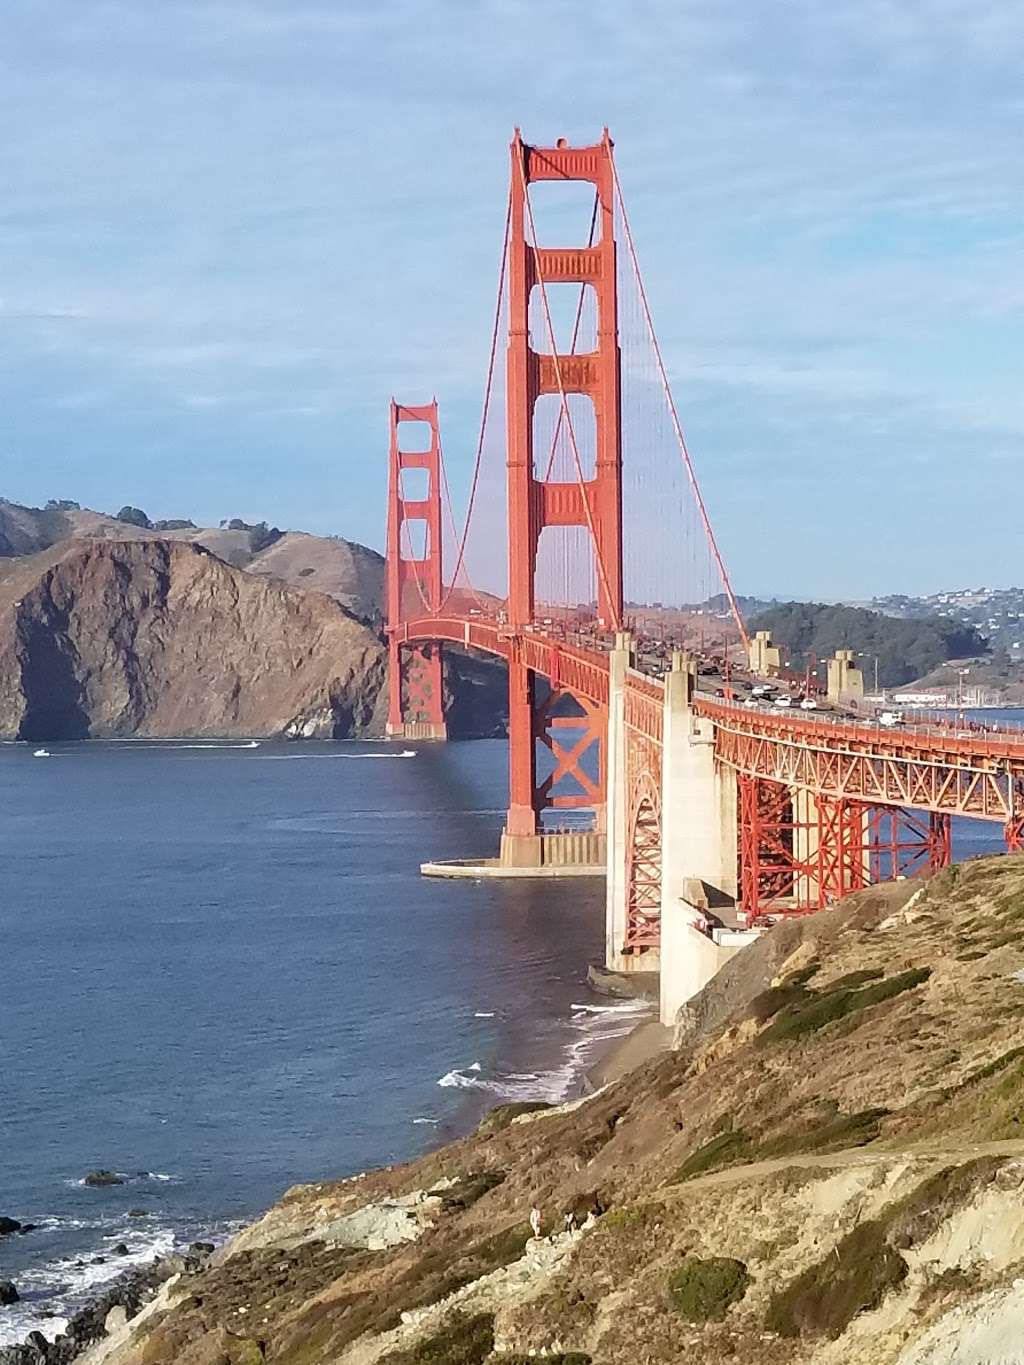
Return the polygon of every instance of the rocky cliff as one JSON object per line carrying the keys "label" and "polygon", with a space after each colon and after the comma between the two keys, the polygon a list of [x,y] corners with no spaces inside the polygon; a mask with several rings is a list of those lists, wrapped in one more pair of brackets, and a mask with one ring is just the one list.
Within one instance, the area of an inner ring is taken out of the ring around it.
{"label": "rocky cliff", "polygon": [[33,740],[132,735],[182,735],[345,737],[381,731],[386,656],[378,636],[331,597],[234,568],[195,543],[148,539],[73,539],[9,564],[0,582],[0,735]]}
{"label": "rocky cliff", "polygon": [[[185,1266],[142,1313],[91,1349],[86,1365],[515,1365],[538,1359],[576,1365],[805,1365],[971,1365],[1019,1358],[1024,1312],[1024,859],[994,858],[942,872],[923,889],[904,883],[860,893],[828,912],[778,927],[738,956],[682,1014],[675,1049],[583,1102],[554,1109],[510,1107],[489,1114],[476,1134],[403,1167],[295,1189],[202,1268]],[[531,1206],[542,1209],[549,1237],[534,1240],[527,1219]]]}
{"label": "rocky cliff", "polygon": [[379,553],[360,544],[337,537],[241,525],[237,522],[212,528],[195,527],[189,522],[158,523],[155,527],[141,527],[70,503],[33,509],[0,498],[0,578],[4,560],[32,555],[75,538],[114,540],[168,540],[199,545],[235,567],[278,579],[293,586],[328,593],[359,618],[370,620],[383,609],[384,559]]}

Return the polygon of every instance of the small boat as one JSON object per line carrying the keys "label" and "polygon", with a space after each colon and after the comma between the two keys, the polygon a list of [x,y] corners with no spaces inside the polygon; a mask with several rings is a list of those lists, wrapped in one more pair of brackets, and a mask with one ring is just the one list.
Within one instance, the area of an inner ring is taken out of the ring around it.
{"label": "small boat", "polygon": [[413,750],[402,750],[398,756],[398,757],[403,758],[412,758],[416,756],[417,751]]}
{"label": "small boat", "polygon": [[47,757],[51,756],[49,751],[45,748],[41,748],[34,751],[33,757]]}

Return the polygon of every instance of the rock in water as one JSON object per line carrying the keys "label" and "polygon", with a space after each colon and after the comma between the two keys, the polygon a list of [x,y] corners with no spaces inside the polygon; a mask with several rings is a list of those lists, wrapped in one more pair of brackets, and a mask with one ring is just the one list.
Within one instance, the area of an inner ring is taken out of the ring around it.
{"label": "rock in water", "polygon": [[12,1281],[4,1279],[0,1279],[0,1306],[7,1306],[15,1303],[19,1301],[20,1297],[16,1287]]}
{"label": "rock in water", "polygon": [[20,1231],[23,1225],[17,1220],[4,1216],[0,1216],[0,1236],[12,1234]]}
{"label": "rock in water", "polygon": [[84,1185],[91,1187],[103,1187],[124,1185],[125,1181],[123,1177],[114,1172],[104,1169],[98,1169],[87,1174],[84,1178]]}

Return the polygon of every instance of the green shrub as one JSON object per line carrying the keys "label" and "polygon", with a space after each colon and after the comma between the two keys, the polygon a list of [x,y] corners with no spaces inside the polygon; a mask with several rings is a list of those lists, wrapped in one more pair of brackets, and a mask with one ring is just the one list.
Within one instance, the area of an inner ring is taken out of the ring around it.
{"label": "green shrub", "polygon": [[508,1103],[494,1107],[485,1114],[478,1127],[477,1134],[483,1136],[493,1135],[506,1129],[518,1116],[553,1108],[550,1103],[542,1101],[531,1102],[523,1101]]}
{"label": "green shrub", "polygon": [[819,1262],[809,1267],[771,1300],[766,1317],[767,1328],[788,1339],[805,1335],[838,1338],[857,1314],[877,1307],[890,1289],[900,1284],[908,1273],[907,1263],[886,1241],[886,1223],[880,1219],[862,1224],[844,1238]]}
{"label": "green shrub", "polygon": [[700,1258],[691,1255],[671,1274],[668,1284],[668,1292],[672,1304],[683,1317],[692,1322],[721,1321],[731,1305],[743,1298],[751,1281],[743,1261],[725,1257]]}
{"label": "green shrub", "polygon": [[852,989],[873,981],[878,980],[884,976],[884,971],[880,968],[866,968],[853,971],[829,983],[825,989],[830,992],[843,989]]}
{"label": "green shrub", "polygon": [[492,1354],[494,1343],[494,1318],[491,1313],[469,1317],[455,1312],[446,1319],[439,1331],[410,1348],[388,1353],[380,1358],[379,1365],[481,1365]]}
{"label": "green shrub", "polygon": [[442,1192],[442,1207],[445,1211],[462,1210],[469,1207],[491,1190],[502,1184],[506,1177],[506,1171],[484,1171],[467,1174],[458,1178],[454,1185],[450,1186]]}
{"label": "green shrub", "polygon": [[746,1157],[750,1151],[750,1140],[742,1128],[720,1133],[691,1153],[671,1178],[671,1183],[680,1183],[701,1174],[722,1168]]}
{"label": "green shrub", "polygon": [[581,1352],[567,1352],[569,1353],[546,1354],[540,1357],[515,1353],[511,1354],[498,1354],[491,1357],[491,1365],[538,1365],[538,1361],[543,1365],[592,1365],[592,1356]]}
{"label": "green shrub", "polygon": [[784,1337],[813,1336],[839,1337],[857,1314],[877,1308],[889,1290],[898,1286],[907,1277],[908,1267],[897,1248],[908,1248],[925,1242],[955,1210],[966,1205],[1000,1167],[1000,1157],[984,1157],[934,1172],[877,1219],[863,1223],[841,1239],[835,1247],[772,1298],[766,1317],[766,1327]]}
{"label": "green shrub", "polygon": [[795,1153],[828,1152],[866,1145],[879,1137],[880,1124],[890,1111],[883,1108],[875,1108],[848,1114],[837,1114],[824,1121],[807,1124],[794,1130],[780,1134],[758,1145],[755,1154],[758,1159],[784,1156]]}
{"label": "green shrub", "polygon": [[787,1006],[759,1036],[757,1041],[762,1045],[780,1041],[790,1041],[803,1037],[847,1016],[894,997],[926,981],[931,975],[931,968],[914,968],[858,989],[843,989],[808,992],[805,1000]]}

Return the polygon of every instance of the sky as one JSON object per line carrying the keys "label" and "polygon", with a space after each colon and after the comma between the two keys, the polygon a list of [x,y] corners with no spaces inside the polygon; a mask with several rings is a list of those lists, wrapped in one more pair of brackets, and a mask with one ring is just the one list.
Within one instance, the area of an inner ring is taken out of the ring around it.
{"label": "sky", "polygon": [[469,480],[483,388],[507,191],[509,135],[518,123],[529,142],[594,142],[608,124],[672,386],[712,518],[738,592],[832,598],[1024,582],[1024,159],[1024,6],[1008,0],[325,0],[5,0],[0,46],[0,495],[33,505],[62,496],[108,512],[126,503],[208,525],[233,515],[383,545],[388,400],[440,399],[446,451],[457,500]]}

